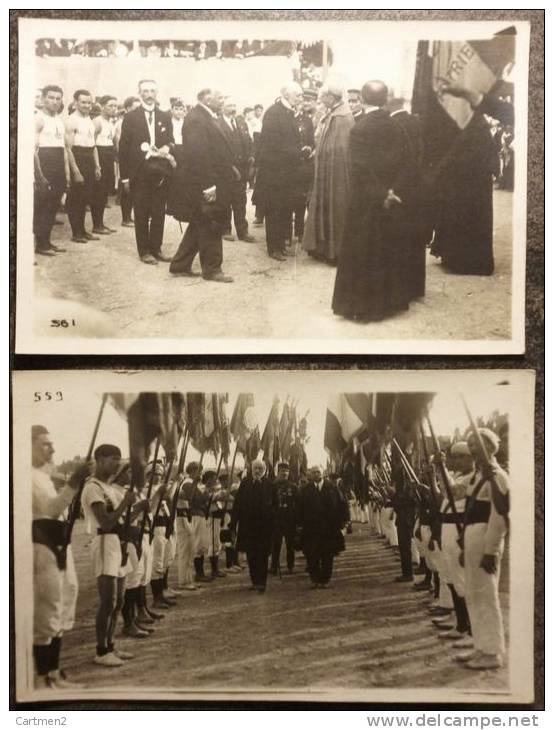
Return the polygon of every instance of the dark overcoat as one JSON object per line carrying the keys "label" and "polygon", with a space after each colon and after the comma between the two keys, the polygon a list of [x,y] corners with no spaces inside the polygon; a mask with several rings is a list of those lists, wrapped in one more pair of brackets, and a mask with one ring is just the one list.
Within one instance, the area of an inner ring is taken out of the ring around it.
{"label": "dark overcoat", "polygon": [[276,490],[273,483],[264,476],[257,485],[250,475],[241,482],[235,497],[232,515],[232,523],[233,529],[237,528],[237,550],[245,552],[257,551],[270,554],[277,506]]}
{"label": "dark overcoat", "polygon": [[383,206],[389,189],[398,190],[402,187],[403,155],[403,144],[397,128],[386,111],[379,109],[369,113],[350,130],[350,195],[342,246],[339,256],[332,306],[334,313],[350,318],[368,321],[382,319],[408,307],[411,294],[407,282],[410,275],[408,237],[406,231],[406,216],[401,204],[388,211]]}
{"label": "dark overcoat", "polygon": [[301,149],[302,145],[300,131],[293,111],[278,101],[268,108],[264,116],[257,158],[258,169],[254,200],[255,204],[273,208],[281,207],[292,208],[295,203],[295,196],[300,184],[302,158]]}
{"label": "dark overcoat", "polygon": [[[202,105],[196,105],[184,119],[182,131],[183,143],[180,155],[180,161],[170,181],[170,185],[168,213],[181,221],[197,220],[202,217],[217,219],[224,215],[230,202],[235,177],[233,171],[234,158],[232,149],[226,136],[221,129],[216,119]],[[203,191],[215,185],[217,199],[215,204],[207,205],[204,200]]]}
{"label": "dark overcoat", "polygon": [[336,555],[345,549],[344,538],[341,531],[349,519],[348,505],[339,490],[329,480],[324,480],[321,490],[311,481],[298,491],[297,500],[297,522],[301,530],[301,548],[306,555],[330,553]]}

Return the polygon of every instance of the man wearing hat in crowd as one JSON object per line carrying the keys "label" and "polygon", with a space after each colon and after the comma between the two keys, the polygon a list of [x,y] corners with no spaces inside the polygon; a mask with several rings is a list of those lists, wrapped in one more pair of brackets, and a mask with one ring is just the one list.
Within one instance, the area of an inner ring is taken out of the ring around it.
{"label": "man wearing hat in crowd", "polygon": [[265,464],[259,460],[252,462],[251,473],[242,480],[234,501],[231,525],[232,531],[238,528],[237,539],[237,549],[246,553],[252,586],[250,588],[261,594],[265,593],[267,580],[268,563],[274,526],[275,513],[277,505],[276,493],[273,483],[265,476],[266,470]]}
{"label": "man wearing hat in crowd", "polygon": [[[495,669],[502,666],[505,644],[502,614],[499,599],[499,587],[500,567],[508,524],[510,482],[507,473],[501,469],[495,457],[499,447],[499,438],[491,429],[479,428],[480,442],[474,434],[470,435],[467,442],[470,451],[476,463],[476,469],[469,481],[466,501],[463,557],[465,582],[466,600],[473,636],[473,649],[456,657],[469,668],[479,670]],[[480,447],[480,443],[484,446],[485,454]]]}
{"label": "man wearing hat in crowd", "polygon": [[297,486],[289,480],[290,468],[288,462],[280,462],[277,466],[277,478],[274,486],[276,491],[277,505],[273,538],[271,568],[271,573],[276,576],[280,571],[280,555],[283,538],[285,539],[287,567],[289,573],[293,573],[295,560],[295,551],[294,547]]}
{"label": "man wearing hat in crowd", "polygon": [[362,119],[364,115],[364,111],[362,99],[361,90],[352,88],[347,90],[348,98],[348,102],[353,118],[356,123]]}
{"label": "man wearing hat in crowd", "polygon": [[66,544],[66,522],[63,515],[75,497],[82,478],[86,477],[88,464],[78,470],[63,489],[57,492],[50,476],[54,448],[49,432],[44,426],[36,425],[32,427],[32,514],[33,568],[33,651],[37,672],[36,688],[69,689],[83,686],[69,680],[59,665],[63,633],[73,628],[78,588],[71,546]]}
{"label": "man wearing hat in crowd", "polygon": [[99,604],[96,617],[96,655],[93,661],[100,666],[113,667],[121,666],[125,659],[133,658],[132,654],[116,649],[113,641],[117,618],[123,604],[125,576],[128,571],[127,566],[122,566],[122,553],[120,539],[122,532],[122,519],[128,507],[132,505],[131,522],[146,508],[145,499],[137,502],[135,493],[128,489],[123,497],[111,482],[120,469],[121,450],[112,444],[102,444],[96,448],[94,454],[95,466],[94,475],[88,479],[82,493],[82,503],[85,519],[96,527],[96,534],[92,541],[92,559],[99,597]]}

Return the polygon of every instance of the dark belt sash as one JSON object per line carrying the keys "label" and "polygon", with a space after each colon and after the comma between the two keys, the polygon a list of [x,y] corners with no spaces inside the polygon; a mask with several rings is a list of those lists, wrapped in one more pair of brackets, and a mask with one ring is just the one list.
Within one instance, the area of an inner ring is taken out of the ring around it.
{"label": "dark belt sash", "polygon": [[50,519],[37,519],[32,521],[32,542],[35,544],[42,544],[49,548],[56,558],[57,565],[60,570],[65,570],[67,562],[67,547],[68,523],[65,521]]}
{"label": "dark belt sash", "polygon": [[450,513],[443,514],[441,516],[441,523],[444,524],[457,524],[457,515]]}
{"label": "dark belt sash", "polygon": [[154,528],[159,527],[166,527],[168,524],[168,516],[164,515],[159,515],[154,518],[153,525]]}
{"label": "dark belt sash", "polygon": [[465,518],[465,525],[484,523],[488,523],[491,510],[491,502],[480,500],[475,500],[467,512]]}

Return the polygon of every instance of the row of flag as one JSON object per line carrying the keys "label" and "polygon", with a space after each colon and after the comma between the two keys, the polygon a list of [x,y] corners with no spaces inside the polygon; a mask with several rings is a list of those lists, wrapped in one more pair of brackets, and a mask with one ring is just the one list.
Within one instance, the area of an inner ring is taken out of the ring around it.
{"label": "row of flag", "polygon": [[133,484],[142,486],[144,479],[144,468],[150,456],[154,444],[158,438],[168,460],[176,457],[179,442],[185,434],[192,447],[201,454],[210,452],[227,464],[232,452],[232,440],[235,445],[232,468],[237,453],[241,453],[246,462],[253,462],[263,451],[263,458],[272,472],[278,460],[284,459],[293,461],[298,469],[305,469],[305,453],[301,443],[306,439],[307,421],[305,416],[299,420],[297,416],[297,402],[288,398],[280,410],[277,397],[273,402],[267,422],[261,436],[253,393],[239,393],[230,421],[227,416],[228,393],[157,393],[143,392],[134,394],[116,393],[108,394],[108,400],[120,415],[126,419],[128,425],[130,462]]}

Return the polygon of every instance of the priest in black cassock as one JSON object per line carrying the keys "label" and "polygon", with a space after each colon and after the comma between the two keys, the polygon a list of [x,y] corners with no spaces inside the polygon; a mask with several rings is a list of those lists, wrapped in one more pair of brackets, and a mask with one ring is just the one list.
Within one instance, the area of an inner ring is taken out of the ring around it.
{"label": "priest in black cassock", "polygon": [[400,191],[405,184],[408,162],[405,157],[403,137],[385,109],[388,93],[386,85],[380,81],[369,81],[362,87],[362,95],[365,111],[364,118],[350,130],[350,189],[348,210],[339,257],[332,306],[334,313],[349,319],[361,321],[379,321],[407,309],[413,296],[409,284],[411,273],[410,258],[409,221]]}

